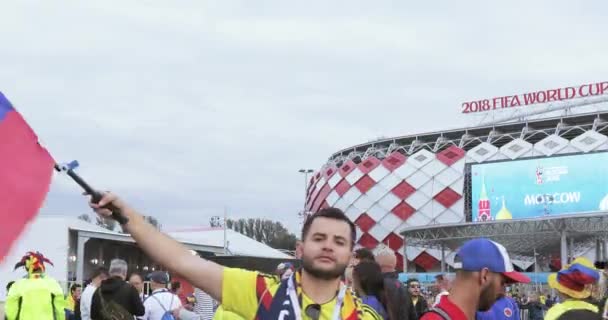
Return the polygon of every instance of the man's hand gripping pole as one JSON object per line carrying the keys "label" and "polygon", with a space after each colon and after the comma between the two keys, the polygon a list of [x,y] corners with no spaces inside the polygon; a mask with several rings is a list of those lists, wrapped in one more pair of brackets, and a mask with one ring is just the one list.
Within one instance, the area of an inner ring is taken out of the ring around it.
{"label": "man's hand gripping pole", "polygon": [[[73,170],[79,166],[78,162],[75,160],[69,163],[59,164],[55,164],[55,170],[59,172],[64,172],[75,181],[78,185],[82,187],[87,194],[91,195],[93,203],[98,203],[102,198],[102,193],[94,189],[79,176],[79,175]],[[118,222],[122,225],[126,224],[128,222],[128,218],[123,215],[120,210],[114,206],[110,203],[104,207],[112,212],[112,218]]]}

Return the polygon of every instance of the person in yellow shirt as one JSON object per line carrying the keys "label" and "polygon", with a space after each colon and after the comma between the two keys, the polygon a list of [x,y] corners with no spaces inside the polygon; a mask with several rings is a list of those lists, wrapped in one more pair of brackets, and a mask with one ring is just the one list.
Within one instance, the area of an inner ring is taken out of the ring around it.
{"label": "person in yellow shirt", "polygon": [[181,275],[195,287],[199,288],[221,303],[224,311],[232,312],[246,319],[320,320],[318,319],[375,320],[379,319],[372,314],[365,312],[361,302],[342,282],[341,278],[351,258],[356,235],[355,225],[341,210],[334,208],[323,209],[307,218],[302,230],[301,239],[296,251],[304,266],[285,280],[258,272],[225,267],[192,254],[185,246],[159,231],[145,220],[141,215],[112,193],[103,193],[99,203],[90,202],[90,206],[103,218],[112,218],[112,212],[109,207],[122,216],[121,225],[145,253],[158,263],[166,267],[171,271]]}
{"label": "person in yellow shirt", "polygon": [[588,319],[599,318],[599,308],[595,305],[586,301],[591,295],[591,286],[599,280],[599,273],[588,259],[580,257],[574,260],[571,264],[567,265],[557,273],[549,275],[548,280],[549,286],[557,291],[562,299],[562,302],[556,304],[549,309],[545,315],[544,320],[557,320],[571,313],[575,313],[579,319]]}
{"label": "person in yellow shirt", "polygon": [[66,298],[66,317],[67,319],[71,319],[75,318],[76,305],[80,304],[80,299],[82,288],[83,287],[79,284],[74,283],[70,288],[70,293]]}

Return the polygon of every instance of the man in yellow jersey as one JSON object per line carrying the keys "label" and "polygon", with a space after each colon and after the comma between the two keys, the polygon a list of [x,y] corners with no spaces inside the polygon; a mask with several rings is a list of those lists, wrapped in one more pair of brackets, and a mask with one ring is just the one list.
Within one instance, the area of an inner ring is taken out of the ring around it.
{"label": "man in yellow jersey", "polygon": [[364,312],[361,303],[340,280],[351,258],[356,235],[355,226],[341,210],[333,208],[324,209],[309,217],[304,224],[301,236],[302,240],[297,249],[298,255],[302,260],[303,268],[283,281],[276,276],[234,268],[226,268],[220,265],[191,254],[185,246],[159,231],[145,220],[142,216],[112,193],[104,193],[98,204],[90,203],[91,207],[102,217],[112,217],[108,204],[127,219],[122,226],[134,239],[142,250],[155,261],[182,276],[194,286],[206,292],[222,304],[224,310],[235,313],[246,319],[276,319],[291,320],[310,319],[315,320],[322,319],[373,320],[380,319],[377,314]]}

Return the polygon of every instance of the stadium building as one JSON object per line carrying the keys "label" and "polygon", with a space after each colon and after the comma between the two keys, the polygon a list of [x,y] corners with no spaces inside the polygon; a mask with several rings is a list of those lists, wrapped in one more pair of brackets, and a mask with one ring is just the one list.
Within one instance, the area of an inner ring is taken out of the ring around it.
{"label": "stadium building", "polygon": [[[550,105],[526,114],[519,110],[489,124],[460,129],[397,137],[357,145],[334,153],[325,165],[309,179],[307,188],[306,215],[328,206],[343,209],[357,225],[357,245],[373,249],[380,245],[388,246],[397,253],[399,263],[398,268],[407,272],[449,271],[453,260],[453,252],[466,239],[481,236],[489,237],[505,245],[512,255],[516,269],[527,271],[548,271],[557,269],[572,256],[584,255],[593,260],[607,260],[606,245],[608,226],[608,145],[608,112],[601,111],[608,99],[602,96],[594,100],[583,100]],[[576,112],[575,107],[593,105],[592,112]]]}

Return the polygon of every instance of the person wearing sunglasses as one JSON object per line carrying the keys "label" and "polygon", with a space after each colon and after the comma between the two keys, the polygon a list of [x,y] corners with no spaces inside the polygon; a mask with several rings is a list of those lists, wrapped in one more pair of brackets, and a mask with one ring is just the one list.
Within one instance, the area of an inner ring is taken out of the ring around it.
{"label": "person wearing sunglasses", "polygon": [[412,300],[413,308],[415,312],[415,320],[419,319],[422,314],[428,309],[428,303],[426,299],[421,295],[421,286],[419,280],[415,278],[408,279],[406,284]]}
{"label": "person wearing sunglasses", "polygon": [[112,218],[112,211],[108,209],[108,204],[125,218],[121,223],[122,228],[133,238],[141,249],[155,262],[180,275],[195,287],[199,288],[221,303],[223,310],[235,313],[246,319],[318,320],[323,319],[376,320],[375,315],[365,311],[359,299],[355,297],[341,280],[345,270],[351,258],[356,235],[355,224],[338,208],[325,208],[308,217],[304,224],[296,252],[302,263],[302,269],[295,272],[287,279],[282,280],[276,275],[269,275],[237,268],[228,268],[190,253],[187,247],[160,231],[145,220],[143,216],[114,194],[106,192],[98,203],[88,203],[98,215],[104,218]]}

